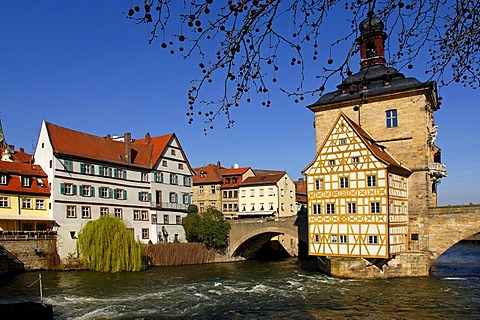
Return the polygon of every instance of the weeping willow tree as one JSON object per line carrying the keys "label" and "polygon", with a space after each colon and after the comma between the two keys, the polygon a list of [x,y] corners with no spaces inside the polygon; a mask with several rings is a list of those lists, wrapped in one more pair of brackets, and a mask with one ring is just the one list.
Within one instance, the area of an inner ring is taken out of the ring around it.
{"label": "weeping willow tree", "polygon": [[139,271],[144,268],[142,246],[137,240],[136,242],[133,235],[127,228],[123,221],[109,215],[104,215],[95,221],[89,221],[82,229],[79,233],[77,245],[81,256],[87,267],[91,270],[106,272],[135,271]]}

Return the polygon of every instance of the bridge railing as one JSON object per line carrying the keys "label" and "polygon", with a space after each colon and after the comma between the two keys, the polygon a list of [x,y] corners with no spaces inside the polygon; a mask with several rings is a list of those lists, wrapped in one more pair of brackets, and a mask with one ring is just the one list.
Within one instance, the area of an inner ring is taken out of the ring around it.
{"label": "bridge railing", "polygon": [[39,240],[53,240],[57,238],[57,232],[49,230],[47,231],[0,231],[0,241],[23,241],[28,240],[26,241]]}

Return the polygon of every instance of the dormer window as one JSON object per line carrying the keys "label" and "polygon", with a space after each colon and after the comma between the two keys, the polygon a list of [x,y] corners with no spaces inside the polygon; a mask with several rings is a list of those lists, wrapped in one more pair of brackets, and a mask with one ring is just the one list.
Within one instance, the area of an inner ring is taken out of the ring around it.
{"label": "dormer window", "polygon": [[206,174],[204,171],[201,171],[200,174],[200,178],[205,178]]}
{"label": "dormer window", "polygon": [[226,185],[227,184],[230,184],[230,177],[227,177],[225,180]]}
{"label": "dormer window", "polygon": [[44,187],[44,184],[42,179],[40,178],[36,178],[37,184],[37,186],[42,187]]}
{"label": "dormer window", "polygon": [[7,185],[7,175],[5,174],[1,174],[0,177],[0,185]]}
{"label": "dormer window", "polygon": [[30,177],[21,177],[22,185],[22,187],[30,187]]}

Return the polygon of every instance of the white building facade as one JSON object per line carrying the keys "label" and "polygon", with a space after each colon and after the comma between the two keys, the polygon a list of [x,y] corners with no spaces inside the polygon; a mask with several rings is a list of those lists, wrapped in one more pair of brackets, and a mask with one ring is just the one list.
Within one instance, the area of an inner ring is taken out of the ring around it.
{"label": "white building facade", "polygon": [[62,259],[76,252],[76,241],[79,231],[86,222],[97,219],[103,214],[110,214],[122,219],[137,238],[144,243],[156,243],[160,241],[186,241],[181,221],[191,200],[192,170],[175,134],[151,138],[148,134],[144,139],[133,140],[128,132],[122,138],[100,137],[62,127],[43,121],[35,153],[35,163],[39,164],[47,174],[51,187],[51,212],[58,230],[58,251]]}

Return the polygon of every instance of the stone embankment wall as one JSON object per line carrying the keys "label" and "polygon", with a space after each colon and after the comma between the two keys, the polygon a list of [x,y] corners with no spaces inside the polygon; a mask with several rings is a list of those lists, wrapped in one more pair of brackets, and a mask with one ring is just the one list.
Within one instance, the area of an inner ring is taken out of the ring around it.
{"label": "stone embankment wall", "polygon": [[56,240],[52,239],[50,240],[27,240],[23,241],[19,240],[5,241],[0,241],[0,245],[2,246],[19,260],[23,264],[26,271],[33,270],[42,270],[55,269],[60,261],[56,249]]}

